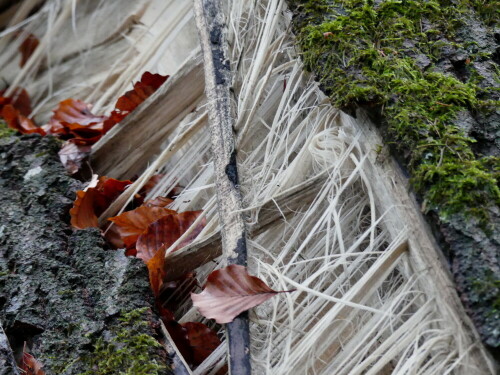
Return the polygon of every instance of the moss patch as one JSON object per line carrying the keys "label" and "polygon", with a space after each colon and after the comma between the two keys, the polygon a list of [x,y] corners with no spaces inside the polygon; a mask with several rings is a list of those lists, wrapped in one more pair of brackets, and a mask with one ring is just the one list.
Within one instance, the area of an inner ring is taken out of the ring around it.
{"label": "moss patch", "polygon": [[[499,10],[498,2],[485,1],[417,0],[398,1],[342,0],[333,1],[316,0],[312,1],[292,1],[292,6],[301,16],[298,23],[299,39],[306,67],[312,71],[321,72],[318,77],[323,89],[330,95],[335,105],[348,111],[361,107],[379,110],[387,139],[395,152],[406,164],[411,174],[414,188],[423,197],[425,210],[435,210],[444,221],[457,212],[478,218],[485,227],[489,220],[487,206],[500,204],[499,173],[500,157],[486,156],[473,151],[476,140],[455,122],[464,112],[487,116],[494,113],[498,106],[498,87],[490,86],[474,63],[486,61],[491,55],[476,42],[463,39],[460,44],[454,40],[462,25],[475,16],[474,9],[491,25],[496,19],[490,15]],[[443,53],[451,54],[455,56],[455,63],[463,71],[464,77],[458,77],[447,72],[442,60]]]}
{"label": "moss patch", "polygon": [[121,314],[120,323],[113,331],[109,333],[110,338],[100,337],[94,340],[92,354],[82,359],[88,370],[80,375],[110,375],[114,374],[131,375],[155,375],[164,374],[167,369],[159,355],[154,353],[155,348],[160,348],[161,346],[157,341],[148,334],[150,324],[147,318],[146,307]]}
{"label": "moss patch", "polygon": [[8,127],[6,123],[4,121],[0,120],[0,138],[8,137],[13,135],[17,133],[16,132]]}

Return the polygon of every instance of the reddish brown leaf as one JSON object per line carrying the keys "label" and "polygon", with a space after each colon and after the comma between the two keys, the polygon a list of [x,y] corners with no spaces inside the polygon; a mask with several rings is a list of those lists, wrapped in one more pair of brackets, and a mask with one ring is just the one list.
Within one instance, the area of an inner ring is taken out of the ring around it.
{"label": "reddish brown leaf", "polygon": [[84,191],[77,191],[77,197],[71,210],[70,210],[72,226],[78,229],[83,229],[89,227],[98,227],[98,216],[103,213],[113,200],[117,198],[132,182],[128,180],[123,181],[103,176],[98,179],[97,186],[88,188]]}
{"label": "reddish brown leaf", "polygon": [[97,191],[93,188],[86,191],[77,191],[76,193],[77,197],[74,202],[73,206],[70,211],[71,219],[71,224],[74,228],[81,229],[92,227],[98,227],[98,218],[95,213],[94,206],[94,202],[96,199]]}
{"label": "reddish brown leaf", "polygon": [[90,155],[91,149],[91,145],[79,145],[69,140],[64,143],[61,149],[58,154],[61,162],[69,173],[72,174],[76,173],[81,167],[83,161]]}
{"label": "reddish brown leaf", "polygon": [[158,297],[164,280],[166,276],[165,265],[165,248],[161,248],[161,249],[157,251],[155,255],[146,263],[149,273],[150,284],[153,292],[156,297]]}
{"label": "reddish brown leaf", "polygon": [[193,305],[197,307],[202,315],[210,319],[214,319],[219,323],[229,323],[239,314],[266,301],[278,293],[282,293],[271,289],[260,279],[247,273],[246,267],[238,265],[229,265],[229,266],[212,272],[208,277],[207,283],[202,293],[198,294],[191,293]]}
{"label": "reddish brown leaf", "polygon": [[[127,247],[134,246],[140,234],[146,230],[151,223],[168,214],[175,213],[175,211],[161,207],[149,207],[141,206],[139,208],[126,212],[114,217],[108,219],[116,225],[124,243]],[[142,256],[138,256],[146,262],[146,260]]]}
{"label": "reddish brown leaf", "polygon": [[[143,233],[137,241],[137,256],[141,258],[145,261],[149,271],[150,283],[155,296],[159,296],[161,290],[163,286],[163,281],[166,277],[165,264],[165,258],[166,250],[186,231],[199,215],[202,211],[192,211],[179,214],[176,213],[165,217],[150,225],[147,232]],[[201,231],[206,223],[205,218],[193,231],[174,251],[190,243]],[[164,243],[158,250],[157,247],[160,243]],[[174,235],[167,232],[171,231]]]}
{"label": "reddish brown leaf", "polygon": [[38,38],[34,35],[30,33],[26,37],[19,47],[19,51],[21,55],[20,67],[23,67],[35,50],[38,46],[39,42]]}
{"label": "reddish brown leaf", "polygon": [[202,323],[194,322],[182,323],[182,327],[186,329],[188,341],[192,351],[192,364],[197,365],[201,364],[221,343],[220,339],[214,331]]}
{"label": "reddish brown leaf", "polygon": [[26,90],[22,88],[16,88],[13,93],[10,97],[4,97],[5,90],[0,90],[0,111],[4,105],[10,104],[18,110],[23,116],[28,116],[32,111],[30,98]]}
{"label": "reddish brown leaf", "polygon": [[26,352],[23,352],[22,359],[22,361],[20,369],[23,375],[45,375],[45,373],[42,369],[43,365],[38,361],[30,354]]}
{"label": "reddish brown leaf", "polygon": [[149,72],[145,72],[142,76],[140,81],[135,83],[133,90],[128,91],[118,99],[114,109],[104,124],[104,134],[115,125],[121,121],[136,108],[146,99],[152,94],[167,80],[169,76],[163,76],[159,74],[153,74]]}
{"label": "reddish brown leaf", "polygon": [[[112,245],[115,249],[121,249],[125,248],[125,245],[117,228],[115,225],[111,225],[104,229],[104,236],[108,243]],[[127,251],[126,250],[125,255],[130,256],[134,256],[137,254],[135,253],[127,253]]]}
{"label": "reddish brown leaf", "polygon": [[20,111],[10,104],[3,106],[1,115],[9,127],[18,131],[24,134],[39,133],[37,134],[46,135],[43,129],[35,125],[33,121],[21,114]]}
{"label": "reddish brown leaf", "polygon": [[200,364],[219,346],[221,342],[216,333],[208,327],[202,323],[191,322],[180,324],[176,321],[173,314],[170,310],[163,308],[159,308],[161,318],[165,326],[182,356],[188,363],[195,366]]}
{"label": "reddish brown leaf", "polygon": [[141,194],[145,196],[158,184],[165,175],[166,174],[156,174],[152,176],[151,177],[141,190]]}
{"label": "reddish brown leaf", "polygon": [[78,100],[72,99],[68,99],[59,103],[59,107],[54,110],[54,114],[47,125],[42,128],[49,134],[64,136],[72,136],[77,138],[90,140],[87,144],[97,141],[103,133],[103,124],[107,117],[92,114],[90,105]]}
{"label": "reddish brown leaf", "polygon": [[[203,211],[189,211],[181,213],[171,211],[168,215],[164,216],[148,225],[147,229],[141,233],[137,240],[136,247],[138,254],[137,256],[147,262],[154,256],[159,249],[163,247],[166,249],[185,233]],[[191,242],[203,229],[205,222],[201,222],[177,248],[180,248],[186,244]]]}
{"label": "reddish brown leaf", "polygon": [[190,293],[198,286],[196,276],[194,272],[190,272],[185,274],[181,277],[173,281],[170,281],[162,284],[159,294],[156,299],[158,305],[172,311],[177,311],[186,301],[190,297]]}

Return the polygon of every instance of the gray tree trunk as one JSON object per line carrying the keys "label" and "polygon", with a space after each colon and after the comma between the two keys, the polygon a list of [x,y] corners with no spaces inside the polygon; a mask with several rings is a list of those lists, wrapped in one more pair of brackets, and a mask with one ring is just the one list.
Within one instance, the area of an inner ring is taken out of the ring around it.
{"label": "gray tree trunk", "polygon": [[[75,231],[69,225],[69,211],[76,191],[82,188],[81,183],[68,176],[58,159],[59,141],[51,137],[28,136],[0,138],[0,199],[2,210],[0,217],[0,320],[13,351],[18,361],[25,343],[29,351],[42,365],[47,374],[116,374],[120,373],[141,374],[164,374],[169,371],[162,364],[167,362],[167,354],[154,338],[158,337],[158,319],[154,312],[154,301],[149,287],[147,270],[141,260],[124,256],[123,251],[107,250],[99,231],[95,229]],[[9,351],[0,351],[0,363],[8,359]]]}

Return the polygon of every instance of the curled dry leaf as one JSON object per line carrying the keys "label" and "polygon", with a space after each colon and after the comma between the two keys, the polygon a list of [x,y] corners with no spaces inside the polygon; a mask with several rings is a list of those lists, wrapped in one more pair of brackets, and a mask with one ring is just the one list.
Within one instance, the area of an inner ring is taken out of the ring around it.
{"label": "curled dry leaf", "polygon": [[83,161],[90,155],[91,149],[91,145],[81,145],[77,144],[71,140],[64,143],[61,149],[58,154],[61,162],[66,169],[70,174],[75,174],[81,167]]}
{"label": "curled dry leaf", "polygon": [[103,123],[107,117],[92,114],[90,105],[78,100],[72,99],[68,99],[59,103],[59,106],[53,111],[54,113],[48,124],[43,127],[47,133],[60,136],[71,137],[71,136],[82,139],[92,139],[92,143],[98,140],[102,134],[103,128]]}
{"label": "curled dry leaf", "polygon": [[17,109],[11,104],[8,104],[3,107],[1,114],[5,121],[9,127],[18,131],[21,133],[26,134],[39,133],[37,134],[46,135],[43,129],[35,125],[33,121],[25,116]]}
{"label": "curled dry leaf", "polygon": [[[149,224],[145,231],[137,238],[136,248],[138,253],[137,257],[141,258],[146,262],[152,258],[160,248],[164,247],[165,250],[182,236],[190,227],[203,211],[189,211],[181,213],[170,210],[168,214]],[[202,222],[188,235],[186,239],[181,242],[177,248],[180,248],[191,242],[204,228],[206,222]]]}
{"label": "curled dry leaf", "polygon": [[23,67],[28,60],[39,45],[39,41],[37,37],[33,34],[29,33],[26,34],[24,41],[21,44],[18,49],[21,54],[20,67]]}
{"label": "curled dry leaf", "polygon": [[42,369],[43,365],[38,361],[30,354],[26,352],[23,352],[22,357],[22,361],[20,369],[23,375],[45,375],[45,373]]}
{"label": "curled dry leaf", "polygon": [[123,181],[103,176],[99,178],[96,186],[87,189],[83,191],[77,191],[77,197],[71,210],[70,209],[71,223],[74,228],[81,229],[98,226],[98,216],[103,213],[113,200],[117,198],[132,182],[128,180]]}
{"label": "curled dry leaf", "polygon": [[[117,216],[107,219],[114,223],[124,242],[127,247],[134,246],[138,238],[148,227],[152,223],[164,216],[175,212],[175,211],[162,207],[151,207],[141,206],[140,208],[125,212]],[[146,262],[150,258],[146,259],[142,256],[137,256]]]}
{"label": "curled dry leaf", "polygon": [[[163,286],[163,281],[166,277],[165,260],[166,250],[185,233],[201,213],[201,211],[191,211],[193,212],[177,213],[168,215],[151,224],[145,232],[138,238],[136,247],[137,249],[137,256],[145,261],[149,271],[150,283],[155,296],[158,296]],[[198,226],[191,232],[187,238],[178,245],[174,251],[192,242],[201,231],[206,223],[204,218]]]}
{"label": "curled dry leaf", "polygon": [[3,96],[6,90],[0,90],[0,111],[4,105],[10,104],[19,111],[22,115],[27,116],[31,113],[32,110],[31,105],[31,101],[29,96],[26,90],[22,88],[16,88],[11,96],[7,97]]}
{"label": "curled dry leaf", "polygon": [[285,291],[276,291],[270,288],[260,279],[247,273],[246,267],[238,265],[229,265],[229,266],[212,272],[208,277],[207,283],[202,293],[198,294],[191,294],[194,306],[198,308],[201,314],[206,317],[211,319],[215,319],[217,323],[228,323],[241,313],[264,302],[279,293],[283,293]]}
{"label": "curled dry leaf", "polygon": [[135,83],[133,90],[128,91],[118,99],[114,109],[104,124],[104,132],[109,131],[113,126],[121,121],[151,95],[167,80],[169,76],[163,76],[159,74],[153,74],[149,72],[145,72],[142,76],[140,81]]}
{"label": "curled dry leaf", "polygon": [[192,354],[189,359],[192,364],[197,365],[201,364],[221,343],[220,339],[214,331],[202,323],[194,322],[183,323],[182,326],[186,331],[189,344],[191,348]]}
{"label": "curled dry leaf", "polygon": [[181,354],[184,359],[191,365],[197,366],[203,362],[221,343],[220,339],[218,338],[217,333],[202,323],[194,322],[189,322],[180,324],[176,321],[172,312],[168,309],[160,308],[160,316],[165,326]]}

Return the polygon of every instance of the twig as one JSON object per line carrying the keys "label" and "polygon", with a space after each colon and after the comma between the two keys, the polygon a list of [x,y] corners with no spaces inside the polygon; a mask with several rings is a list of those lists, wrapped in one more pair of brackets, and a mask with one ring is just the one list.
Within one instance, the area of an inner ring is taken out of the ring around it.
{"label": "twig", "polygon": [[[227,52],[227,45],[225,37],[226,30],[223,17],[224,13],[219,0],[195,0],[195,16],[204,59],[205,77],[206,86],[205,91],[208,102],[209,125],[214,162],[218,208],[221,228],[222,249],[228,264],[236,264],[247,266],[246,234],[242,211],[242,204],[238,178],[235,143],[233,133],[234,118],[231,103],[231,70]],[[249,339],[249,327],[247,314],[243,313],[232,322],[226,325],[229,355],[229,370],[232,375],[251,375]]]}

